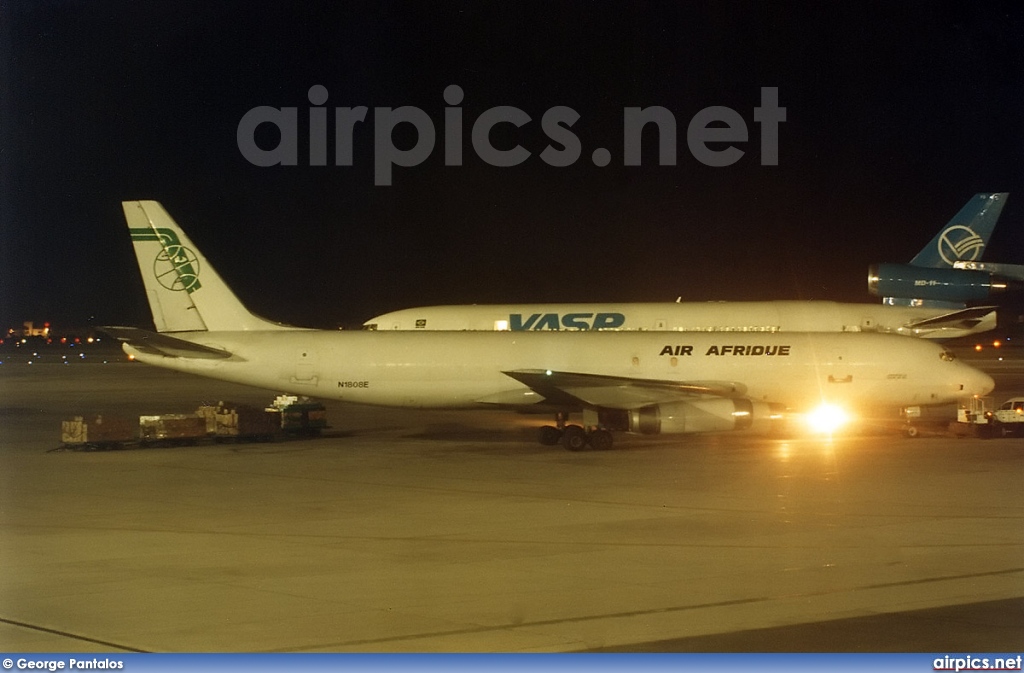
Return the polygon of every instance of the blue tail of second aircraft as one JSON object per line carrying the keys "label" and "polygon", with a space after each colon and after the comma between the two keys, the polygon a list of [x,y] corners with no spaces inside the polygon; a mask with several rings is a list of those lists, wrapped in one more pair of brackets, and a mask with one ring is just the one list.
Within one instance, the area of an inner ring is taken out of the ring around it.
{"label": "blue tail of second aircraft", "polygon": [[967,302],[989,301],[992,296],[1005,292],[1010,286],[990,273],[955,269],[955,263],[969,263],[980,259],[992,233],[1007,199],[1009,193],[979,193],[974,196],[908,264],[874,264],[869,268],[868,285],[871,293],[882,297],[885,305],[957,309],[964,308]]}
{"label": "blue tail of second aircraft", "polygon": [[997,222],[1009,193],[979,193],[974,196],[924,248],[909,263],[914,266],[934,268],[953,268],[954,263],[960,261],[974,261],[980,259]]}

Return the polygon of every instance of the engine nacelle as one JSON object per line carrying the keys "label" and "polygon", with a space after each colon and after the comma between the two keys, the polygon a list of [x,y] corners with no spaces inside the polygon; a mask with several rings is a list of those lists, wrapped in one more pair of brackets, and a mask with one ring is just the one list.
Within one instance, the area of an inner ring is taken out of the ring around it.
{"label": "engine nacelle", "polygon": [[628,431],[643,434],[675,434],[737,430],[752,430],[768,433],[781,418],[781,411],[765,403],[742,398],[737,399],[718,398],[649,406],[629,411]]}
{"label": "engine nacelle", "polygon": [[929,300],[963,303],[986,300],[993,296],[1007,292],[1020,292],[1022,282],[1004,278],[982,271],[920,267],[906,264],[887,264],[869,266],[868,289],[874,296]]}

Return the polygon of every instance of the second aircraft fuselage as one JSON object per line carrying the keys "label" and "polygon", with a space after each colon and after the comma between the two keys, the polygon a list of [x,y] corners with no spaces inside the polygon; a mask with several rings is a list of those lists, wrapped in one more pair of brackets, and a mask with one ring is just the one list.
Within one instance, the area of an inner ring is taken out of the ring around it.
{"label": "second aircraft fuselage", "polygon": [[995,327],[995,313],[973,321],[918,328],[917,323],[946,313],[950,310],[821,301],[761,301],[757,302],[684,302],[474,305],[428,306],[400,310],[378,316],[364,323],[364,329],[384,331],[404,330],[427,331],[437,330],[456,331],[517,331],[588,330],[706,332],[874,332],[947,339],[984,331]]}

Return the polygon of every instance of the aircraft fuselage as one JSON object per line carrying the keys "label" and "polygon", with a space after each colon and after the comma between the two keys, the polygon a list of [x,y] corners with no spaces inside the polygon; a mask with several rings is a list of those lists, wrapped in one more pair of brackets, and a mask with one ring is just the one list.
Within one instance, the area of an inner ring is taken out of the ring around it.
{"label": "aircraft fuselage", "polygon": [[897,406],[944,403],[985,391],[992,379],[949,356],[941,347],[930,342],[891,335],[799,333],[786,334],[610,332],[553,333],[547,332],[294,332],[199,332],[174,335],[178,338],[233,353],[226,359],[171,357],[142,352],[127,344],[124,349],[140,361],[167,368],[275,390],[365,404],[425,408],[464,408],[488,404],[529,405],[544,400],[538,393],[502,372],[548,370],[663,382],[710,382],[719,386],[733,385],[732,396],[785,404],[792,408],[828,401]]}

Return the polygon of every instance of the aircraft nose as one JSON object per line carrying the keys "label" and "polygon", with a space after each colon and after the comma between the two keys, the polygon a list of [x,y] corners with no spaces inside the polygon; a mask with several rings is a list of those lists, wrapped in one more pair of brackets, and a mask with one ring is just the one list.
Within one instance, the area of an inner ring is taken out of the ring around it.
{"label": "aircraft nose", "polygon": [[973,396],[984,396],[991,392],[995,386],[995,381],[990,375],[977,369],[970,367],[968,379],[965,392]]}

